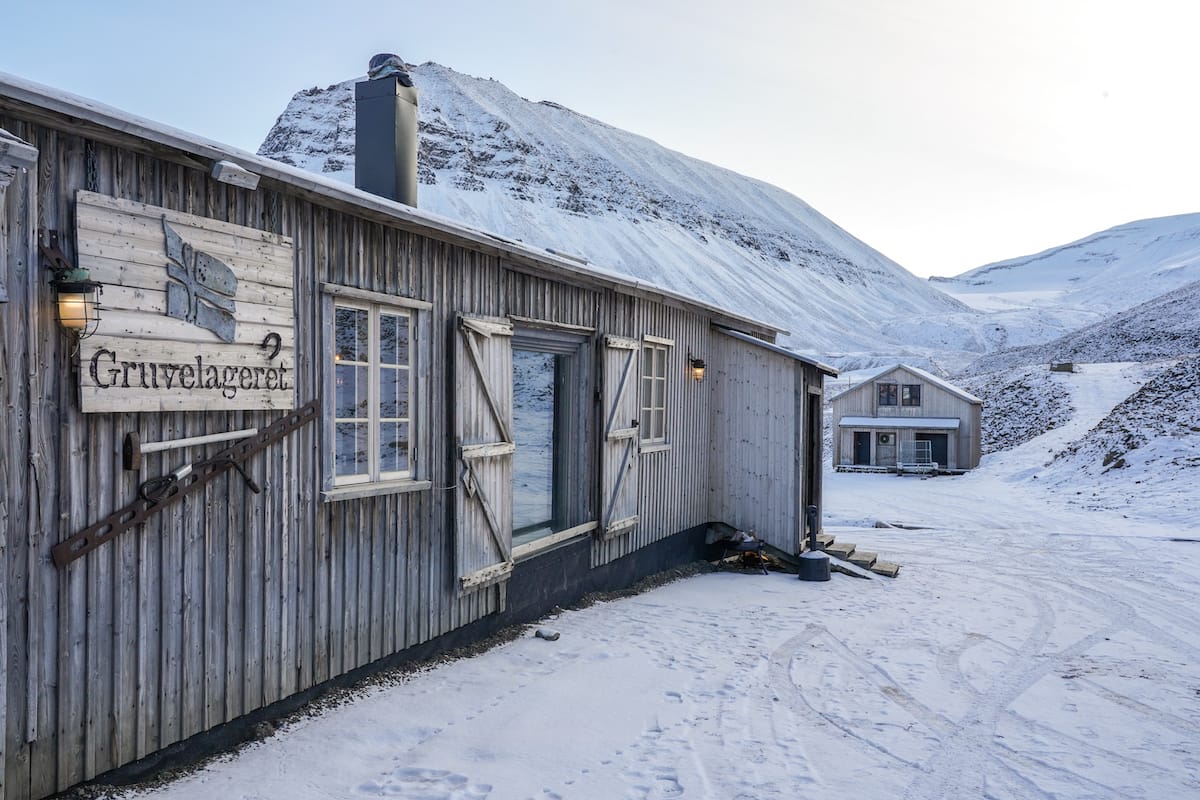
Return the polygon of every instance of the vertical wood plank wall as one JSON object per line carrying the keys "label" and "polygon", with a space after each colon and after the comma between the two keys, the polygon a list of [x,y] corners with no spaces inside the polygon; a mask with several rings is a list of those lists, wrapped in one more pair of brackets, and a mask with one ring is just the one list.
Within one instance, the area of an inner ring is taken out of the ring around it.
{"label": "vertical wood plank wall", "polygon": [[[674,345],[668,354],[666,391],[668,414],[666,425],[669,448],[639,455],[639,523],[630,533],[605,541],[593,541],[592,566],[605,564],[678,532],[707,522],[707,468],[711,407],[708,380],[697,384],[687,373],[688,352],[701,359],[708,359],[712,334],[708,318],[687,311],[637,298],[609,294],[601,305],[604,312],[598,326],[604,332],[632,339],[649,335],[673,340]],[[636,378],[641,383],[639,366]]]}
{"label": "vertical wood plank wall", "polygon": [[797,410],[797,399],[806,393],[800,368],[795,360],[749,343],[718,334],[713,339],[716,357],[709,363],[713,378],[713,420],[710,472],[709,514],[711,518],[745,530],[752,530],[767,542],[788,552],[797,552],[802,522],[797,513],[803,489],[802,459],[798,459],[803,421]]}
{"label": "vertical wood plank wall", "polygon": [[[704,314],[643,298],[536,277],[492,256],[319,204],[269,181],[253,192],[212,181],[204,165],[133,139],[121,147],[0,108],[0,126],[40,149],[37,227],[63,231],[63,249],[74,258],[75,191],[84,189],[282,234],[295,240],[296,402],[317,398],[325,380],[322,282],[429,301],[421,349],[431,379],[420,388],[417,456],[430,490],[323,503],[322,422],[312,423],[252,459],[247,468],[263,492],[253,495],[234,472],[60,570],[49,559],[50,547],[135,498],[138,484],[206,454],[204,449],[146,454],[139,472],[121,468],[121,444],[128,431],[152,442],[270,424],[279,413],[251,411],[80,414],[71,344],[58,330],[47,280],[37,263],[9,267],[10,293],[32,300],[0,304],[0,356],[7,369],[0,379],[0,476],[2,660],[6,689],[0,704],[3,798],[42,798],[370,662],[434,638],[498,610],[501,597],[494,586],[460,596],[453,555],[453,409],[452,339],[456,312],[541,319],[636,339],[648,334],[673,340],[667,380],[669,448],[640,458],[640,523],[630,534],[592,545],[592,564],[604,564],[711,518],[708,460],[720,457],[723,478],[714,495],[735,490],[740,506],[716,505],[717,517],[740,525],[735,510],[783,506],[780,498],[799,489],[782,480],[793,451],[758,464],[719,408],[741,407],[755,443],[795,436],[795,418],[758,412],[768,373],[771,404],[797,387],[764,353],[739,368]],[[688,354],[728,368],[696,384],[686,372]],[[580,492],[593,493],[595,464],[589,463]],[[784,526],[782,513],[750,526]],[[760,500],[762,486],[771,486],[770,502]]]}

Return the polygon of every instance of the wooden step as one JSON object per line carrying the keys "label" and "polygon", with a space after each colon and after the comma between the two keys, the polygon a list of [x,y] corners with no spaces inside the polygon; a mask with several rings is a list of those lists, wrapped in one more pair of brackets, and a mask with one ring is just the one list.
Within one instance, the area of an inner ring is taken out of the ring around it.
{"label": "wooden step", "polygon": [[823,549],[828,555],[842,559],[848,559],[851,554],[855,552],[855,545],[852,543],[836,543],[836,541]]}
{"label": "wooden step", "polygon": [[865,569],[871,569],[877,560],[877,554],[872,552],[855,550],[848,558],[851,563]]}
{"label": "wooden step", "polygon": [[887,577],[896,578],[900,569],[900,565],[890,562],[877,560],[874,564],[869,567],[870,571]]}
{"label": "wooden step", "polygon": [[835,542],[835,538],[832,534],[824,533],[818,533],[816,537],[819,548],[823,550]]}

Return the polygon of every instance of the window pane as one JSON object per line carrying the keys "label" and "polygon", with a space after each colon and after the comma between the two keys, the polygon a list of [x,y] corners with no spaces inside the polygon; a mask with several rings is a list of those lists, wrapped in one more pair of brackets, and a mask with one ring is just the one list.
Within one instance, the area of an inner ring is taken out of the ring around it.
{"label": "window pane", "polygon": [[654,422],[653,427],[654,433],[653,438],[658,439],[665,439],[665,409],[661,409],[654,412]]}
{"label": "window pane", "polygon": [[409,427],[407,423],[383,423],[380,427],[380,472],[398,472],[408,470],[409,465],[408,454],[409,444],[408,440],[409,432]]}
{"label": "window pane", "polygon": [[336,423],[335,428],[335,474],[339,476],[367,474],[369,469],[368,462],[368,425],[364,423]]}
{"label": "window pane", "polygon": [[656,379],[654,382],[653,405],[654,409],[660,409],[665,407],[665,388],[666,384],[665,379]]}
{"label": "window pane", "polygon": [[363,362],[367,360],[368,324],[368,312],[362,309],[339,307],[335,309],[335,360]]}
{"label": "window pane", "polygon": [[667,352],[666,348],[655,348],[655,373],[656,377],[665,378],[666,374],[666,358]]}
{"label": "window pane", "polygon": [[380,378],[380,417],[386,419],[405,418],[409,417],[409,371],[405,369],[396,369],[384,367],[379,370]]}
{"label": "window pane", "polygon": [[406,315],[386,314],[380,314],[380,360],[381,364],[408,365],[409,347],[409,319]]}
{"label": "window pane", "polygon": [[342,419],[354,418],[365,419],[369,416],[368,403],[368,367],[351,364],[337,364],[335,368],[336,400],[335,418]]}
{"label": "window pane", "polygon": [[513,433],[516,449],[513,459],[513,528],[518,531],[542,528],[548,534],[552,526],[554,489],[553,475],[556,449],[562,446],[555,441],[554,416],[557,360],[554,355],[537,352],[513,350]]}
{"label": "window pane", "polygon": [[650,408],[653,402],[653,391],[654,379],[649,376],[642,377],[641,398],[641,404],[643,408]]}
{"label": "window pane", "polygon": [[654,375],[653,352],[653,348],[645,345],[642,352],[641,372],[643,377],[651,377]]}

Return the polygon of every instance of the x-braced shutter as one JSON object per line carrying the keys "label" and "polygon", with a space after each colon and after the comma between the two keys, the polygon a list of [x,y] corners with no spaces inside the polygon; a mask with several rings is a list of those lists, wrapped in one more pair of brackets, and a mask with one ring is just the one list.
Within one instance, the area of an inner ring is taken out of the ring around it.
{"label": "x-braced shutter", "polygon": [[638,522],[638,382],[637,367],[640,345],[639,341],[607,335],[602,345],[602,391],[603,431],[601,462],[601,536],[608,538],[631,532]]}
{"label": "x-braced shutter", "polygon": [[456,564],[460,590],[464,592],[507,580],[512,570],[512,462],[515,449],[512,433],[512,326],[507,320],[459,316],[455,341],[455,411],[458,481],[456,508]]}

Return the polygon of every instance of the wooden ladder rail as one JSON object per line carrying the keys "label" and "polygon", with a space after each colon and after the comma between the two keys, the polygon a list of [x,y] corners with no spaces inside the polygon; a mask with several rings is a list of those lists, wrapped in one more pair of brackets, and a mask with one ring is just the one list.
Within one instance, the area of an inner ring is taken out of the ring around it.
{"label": "wooden ladder rail", "polygon": [[246,438],[206,459],[203,464],[171,486],[163,495],[152,502],[140,498],[57,544],[51,550],[52,560],[57,567],[61,568],[106,543],[125,531],[135,526],[189,494],[201,488],[233,467],[279,441],[317,417],[320,409],[320,400],[314,400],[292,411],[254,436]]}

